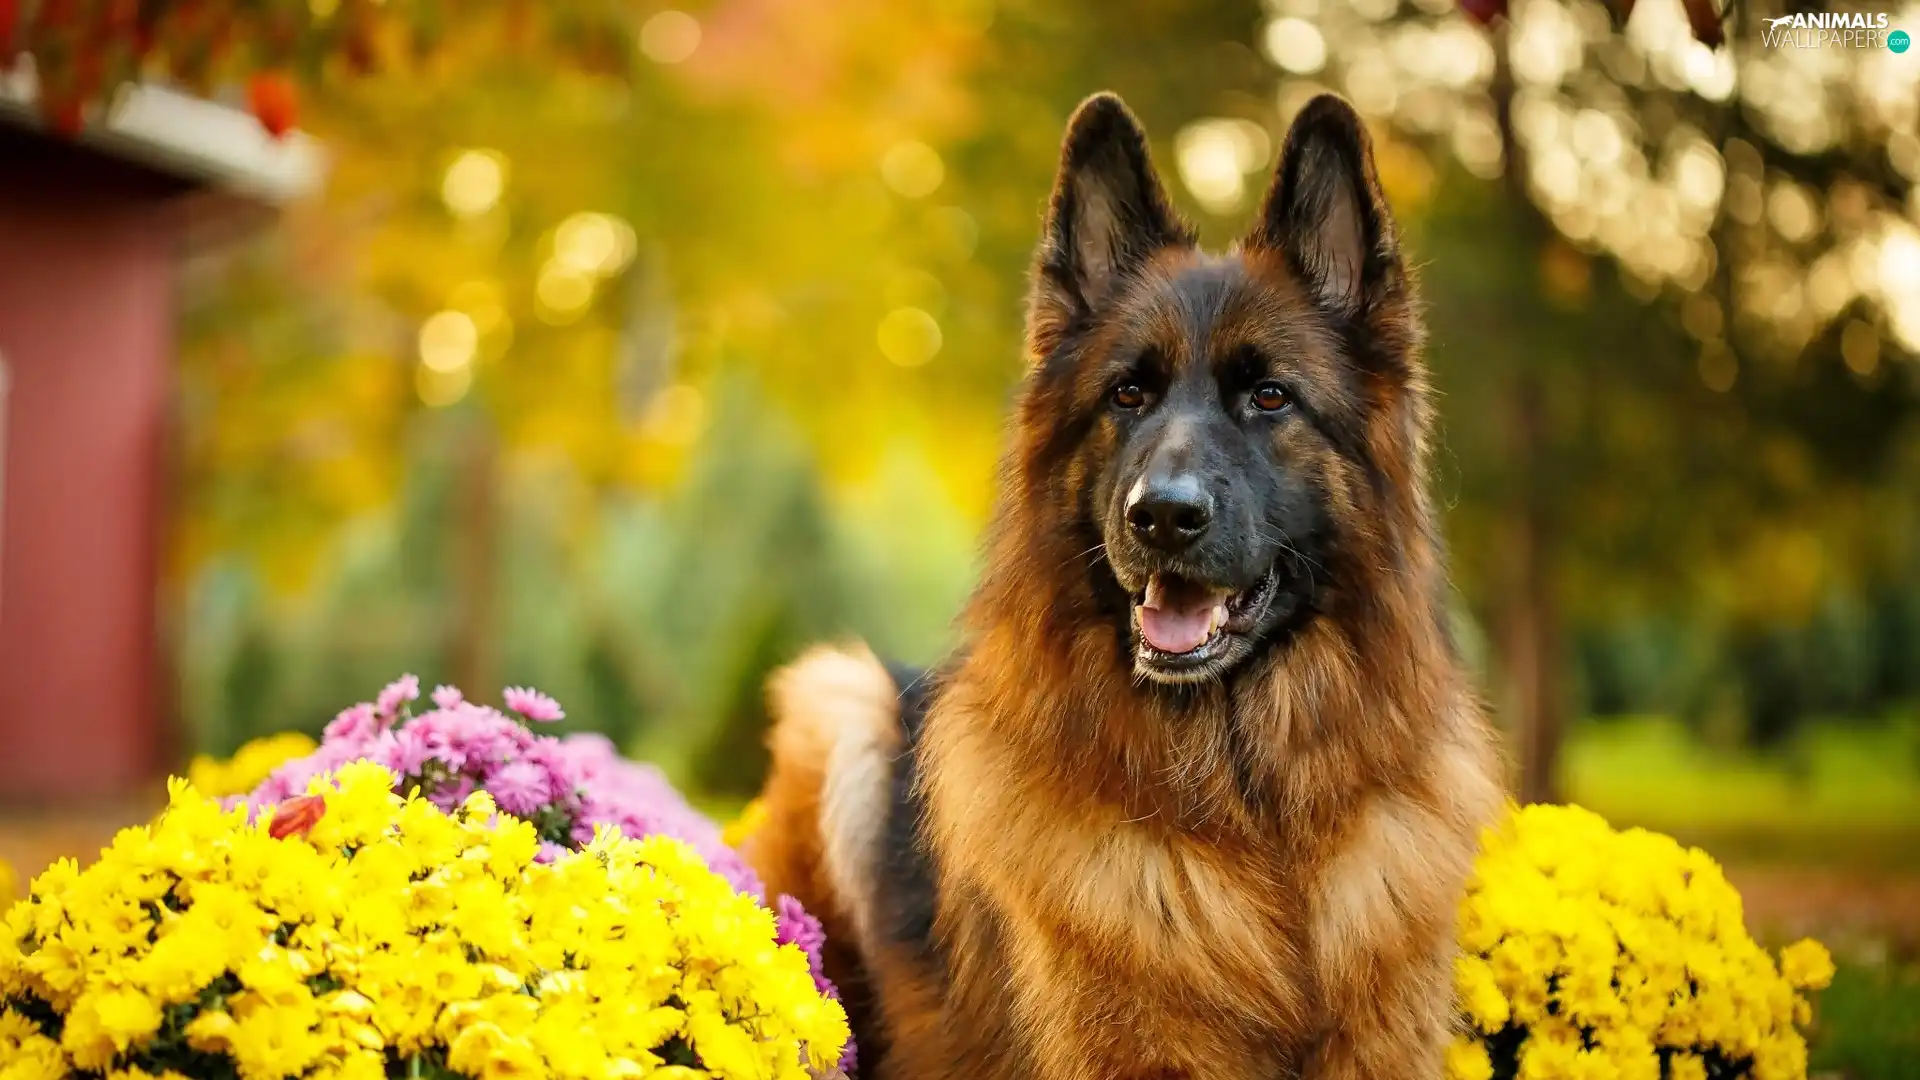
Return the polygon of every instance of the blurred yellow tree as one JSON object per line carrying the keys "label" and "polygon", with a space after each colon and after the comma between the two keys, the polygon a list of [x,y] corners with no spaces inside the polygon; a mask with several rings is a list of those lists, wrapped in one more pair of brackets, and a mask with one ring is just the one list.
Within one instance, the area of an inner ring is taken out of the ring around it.
{"label": "blurred yellow tree", "polygon": [[[207,268],[219,298],[190,332],[182,378],[187,437],[172,564],[181,583],[215,552],[247,552],[286,604],[297,604],[349,523],[393,502],[425,411],[454,416],[459,478],[450,498],[448,664],[460,682],[488,686],[495,677],[501,476],[540,477],[572,511],[574,546],[592,543],[601,490],[660,488],[703,432],[709,375],[726,360],[760,367],[780,406],[800,412],[843,465],[863,460],[860,440],[911,429],[916,371],[941,350],[945,289],[933,272],[965,267],[976,227],[940,197],[945,168],[935,149],[966,116],[954,81],[985,23],[964,5],[919,12],[856,4],[817,21],[818,9],[741,3],[695,16],[667,9],[632,18],[613,63],[573,64],[518,39],[509,9],[464,18],[414,63],[323,80],[308,126],[323,136],[336,161],[325,202],[297,209],[267,247]],[[947,458],[978,486],[988,454]],[[882,425],[879,400],[908,403]],[[786,77],[769,77],[774,52]]]}
{"label": "blurred yellow tree", "polygon": [[[461,684],[489,686],[505,628],[494,572],[503,558],[503,490],[533,488],[566,511],[559,559],[579,566],[601,541],[608,495],[664,490],[716,416],[774,428],[791,421],[832,487],[849,492],[903,483],[898,461],[925,460],[940,491],[920,497],[959,507],[965,527],[985,514],[1005,393],[1021,369],[1019,330],[1024,271],[1067,112],[1092,88],[1118,86],[1165,136],[1227,95],[1250,95],[1267,76],[1244,39],[1257,7],[1134,2],[1123,19],[1107,5],[934,0],[910,4],[728,0],[697,10],[633,9],[607,64],[566,63],[559,27],[526,43],[512,36],[506,10],[483,8],[446,29],[421,59],[351,76],[323,68],[305,122],[334,156],[328,194],[251,250],[210,257],[182,364],[186,438],[171,567],[183,588],[217,555],[240,556],[263,571],[284,607],[312,606],[311,585],[332,575],[354,523],[385,514],[421,471],[423,438],[451,440],[458,479],[437,506],[449,543],[434,550],[454,579],[440,621]],[[1181,76],[1178,65],[1200,54],[1221,61]],[[748,382],[714,382],[731,368],[755,373]]]}

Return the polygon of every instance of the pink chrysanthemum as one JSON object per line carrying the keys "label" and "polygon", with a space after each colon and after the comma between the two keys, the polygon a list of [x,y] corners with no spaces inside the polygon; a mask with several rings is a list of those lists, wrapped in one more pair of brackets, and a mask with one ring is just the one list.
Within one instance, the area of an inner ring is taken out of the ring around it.
{"label": "pink chrysanthemum", "polygon": [[564,718],[565,714],[558,702],[549,696],[530,688],[508,687],[503,692],[503,699],[508,709],[518,713],[530,720],[538,722],[553,722]]}
{"label": "pink chrysanthemum", "polygon": [[462,692],[456,688],[448,685],[440,685],[435,688],[431,695],[431,699],[436,706],[441,709],[451,709],[463,703],[464,699]]}
{"label": "pink chrysanthemum", "polygon": [[507,763],[491,774],[486,786],[494,797],[499,808],[517,816],[530,817],[553,801],[550,786],[550,772],[529,760],[519,759]]}
{"label": "pink chrysanthemum", "polygon": [[417,677],[411,674],[406,674],[388,685],[381,691],[376,700],[374,711],[382,721],[391,722],[397,715],[402,705],[416,700],[419,696],[419,682]]}
{"label": "pink chrysanthemum", "polygon": [[323,729],[323,738],[330,740],[356,740],[372,734],[379,726],[375,718],[373,706],[363,702],[343,710]]}

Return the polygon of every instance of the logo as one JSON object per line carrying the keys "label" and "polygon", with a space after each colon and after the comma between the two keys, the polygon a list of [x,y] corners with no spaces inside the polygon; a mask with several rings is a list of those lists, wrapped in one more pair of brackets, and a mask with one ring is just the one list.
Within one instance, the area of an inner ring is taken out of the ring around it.
{"label": "logo", "polygon": [[1906,31],[1889,29],[1889,15],[1883,12],[1809,12],[1765,19],[1761,32],[1764,45],[1770,48],[1816,48],[1834,46],[1850,48],[1886,48],[1896,53],[1905,52],[1912,42]]}

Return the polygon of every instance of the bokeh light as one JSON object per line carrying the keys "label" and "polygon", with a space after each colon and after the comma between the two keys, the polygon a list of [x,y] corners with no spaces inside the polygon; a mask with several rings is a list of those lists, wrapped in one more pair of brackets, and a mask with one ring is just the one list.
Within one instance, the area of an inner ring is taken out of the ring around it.
{"label": "bokeh light", "polygon": [[896,143],[885,152],[880,163],[881,175],[887,186],[899,194],[911,198],[922,198],[938,190],[945,179],[945,166],[939,154],[931,147],[921,142],[909,140]]}
{"label": "bokeh light", "polygon": [[680,383],[663,388],[648,405],[642,421],[643,432],[651,439],[672,445],[683,446],[693,443],[706,426],[708,410],[705,397],[698,388],[688,384]]}
{"label": "bokeh light", "polygon": [[1265,170],[1271,151],[1270,140],[1264,128],[1250,121],[1230,118],[1210,118],[1192,123],[1181,129],[1175,139],[1176,166],[1182,182],[1190,193],[1209,211],[1219,214],[1234,212],[1246,201],[1249,173]]}
{"label": "bokeh light", "polygon": [[651,16],[642,26],[640,33],[640,47],[643,54],[656,63],[675,64],[685,61],[699,48],[702,34],[699,22],[690,14],[676,10],[666,10]]}
{"label": "bokeh light", "polygon": [[934,242],[945,256],[957,262],[963,262],[972,257],[979,240],[979,226],[972,216],[960,207],[944,207],[933,211],[931,227]]}
{"label": "bokeh light", "polygon": [[876,337],[880,351],[890,361],[902,367],[916,367],[926,364],[938,354],[943,344],[942,331],[936,319],[926,311],[913,307],[902,307],[889,312],[878,325]]}
{"label": "bokeh light", "polygon": [[1268,56],[1282,69],[1296,75],[1313,75],[1324,67],[1327,57],[1326,43],[1318,28],[1304,19],[1289,16],[1272,20],[1266,27],[1262,40]]}
{"label": "bokeh light", "polygon": [[622,271],[634,257],[636,241],[632,228],[619,218],[600,213],[582,212],[569,217],[554,231],[553,242],[554,258],[562,265],[581,274],[609,276]]}
{"label": "bokeh light", "polygon": [[431,408],[444,408],[455,404],[465,398],[473,385],[473,370],[471,365],[464,365],[449,371],[441,371],[422,363],[414,368],[416,390],[422,402]]}
{"label": "bokeh light", "polygon": [[556,325],[563,325],[577,319],[591,303],[594,295],[594,281],[589,275],[557,261],[550,261],[542,269],[536,282],[536,298],[538,305],[538,313],[543,320]]}
{"label": "bokeh light", "polygon": [[464,312],[449,310],[437,313],[423,322],[418,337],[420,361],[426,367],[443,374],[453,373],[465,368],[473,361],[480,336],[473,320]]}
{"label": "bokeh light", "polygon": [[460,217],[476,217],[489,211],[497,205],[504,191],[506,180],[506,159],[498,153],[487,150],[470,149],[459,154],[445,172],[442,185],[442,198],[450,211]]}

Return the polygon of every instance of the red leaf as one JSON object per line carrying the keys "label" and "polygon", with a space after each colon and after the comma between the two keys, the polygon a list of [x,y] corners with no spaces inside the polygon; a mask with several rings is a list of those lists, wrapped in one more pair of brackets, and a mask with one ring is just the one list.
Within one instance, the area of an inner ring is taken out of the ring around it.
{"label": "red leaf", "polygon": [[1717,47],[1725,41],[1721,15],[1713,0],[1682,0],[1693,35],[1697,39],[1711,47]]}
{"label": "red leaf", "polygon": [[100,48],[90,47],[82,47],[74,69],[74,86],[78,97],[82,100],[91,100],[101,88],[105,69],[105,59]]}
{"label": "red leaf", "polygon": [[142,0],[137,6],[131,37],[133,58],[137,61],[144,59],[152,52],[157,42],[163,14],[158,0]]}
{"label": "red leaf", "polygon": [[11,66],[16,50],[19,27],[23,15],[19,0],[0,0],[0,71],[4,71]]}
{"label": "red leaf", "polygon": [[269,835],[276,839],[283,839],[290,835],[305,835],[324,815],[326,807],[323,797],[312,795],[292,797],[280,804],[269,826]]}
{"label": "red leaf", "polygon": [[1461,9],[1471,18],[1482,25],[1490,25],[1498,19],[1506,16],[1508,8],[1507,0],[1460,0]]}
{"label": "red leaf", "polygon": [[56,133],[69,138],[79,135],[84,128],[84,102],[77,94],[61,97],[48,97],[43,106],[44,117]]}
{"label": "red leaf", "polygon": [[298,117],[298,92],[290,77],[284,73],[268,71],[255,74],[249,82],[248,94],[250,108],[268,132],[277,138],[283,136],[296,125]]}
{"label": "red leaf", "polygon": [[103,37],[116,40],[125,36],[136,24],[139,14],[139,0],[107,0],[101,19],[101,29]]}

